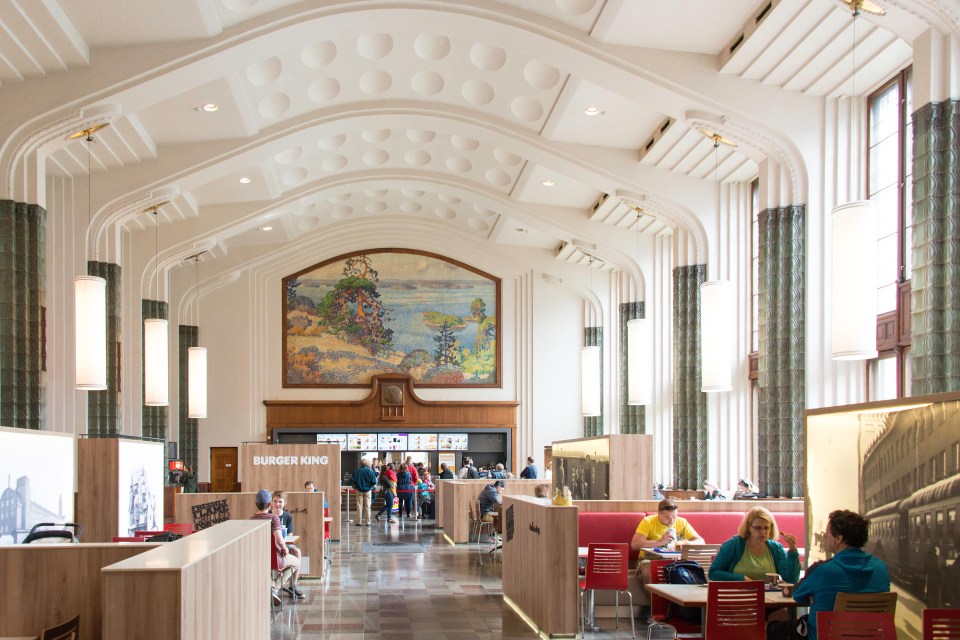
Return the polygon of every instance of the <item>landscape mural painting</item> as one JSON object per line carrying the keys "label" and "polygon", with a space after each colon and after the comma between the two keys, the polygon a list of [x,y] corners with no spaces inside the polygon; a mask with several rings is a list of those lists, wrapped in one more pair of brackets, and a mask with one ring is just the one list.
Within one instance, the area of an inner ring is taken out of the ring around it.
{"label": "landscape mural painting", "polygon": [[367,386],[374,375],[389,373],[407,373],[419,386],[446,387],[452,386],[493,387],[500,386],[500,352],[497,336],[500,306],[500,280],[456,261],[433,254],[397,249],[375,249],[337,257],[283,279],[284,297],[284,387]]}

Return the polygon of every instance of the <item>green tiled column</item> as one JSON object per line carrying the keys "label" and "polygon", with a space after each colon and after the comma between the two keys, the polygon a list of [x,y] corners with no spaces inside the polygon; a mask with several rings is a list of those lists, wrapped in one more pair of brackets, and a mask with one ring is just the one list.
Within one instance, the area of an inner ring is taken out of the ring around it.
{"label": "green tiled column", "polygon": [[794,205],[762,211],[759,217],[759,319],[759,364],[758,379],[759,401],[758,431],[759,483],[769,495],[792,497],[802,496],[804,488],[804,462],[803,415],[805,403],[805,205]]}
{"label": "green tiled column", "polygon": [[[144,404],[142,408],[142,437],[166,441],[167,421],[167,406],[148,406]],[[156,318],[163,319],[168,319],[168,303],[163,301],[147,300],[142,300],[142,319]],[[141,355],[143,355],[143,326],[141,321]],[[143,394],[143,366],[141,372],[141,388]]]}
{"label": "green tiled column", "polygon": [[188,348],[198,346],[199,330],[198,326],[180,325],[179,330],[178,357],[179,362],[178,383],[179,409],[179,454],[181,458],[188,462],[192,469],[197,470],[199,420],[188,418],[189,408],[188,395],[189,385]]}
{"label": "green tiled column", "polygon": [[45,254],[46,244],[45,230],[46,212],[42,207],[0,199],[0,425],[41,430],[45,427],[46,407],[45,385],[46,365],[46,321],[45,294],[46,272]]}
{"label": "green tiled column", "polygon": [[645,302],[621,303],[619,311],[620,347],[619,359],[620,383],[619,397],[620,401],[620,433],[629,434],[645,434],[645,407],[641,405],[628,405],[628,379],[629,365],[627,357],[628,350],[627,337],[627,323],[631,320],[644,318],[645,308]]}
{"label": "green tiled column", "polygon": [[110,263],[87,261],[87,274],[104,278],[106,282],[106,343],[107,363],[106,374],[107,390],[87,392],[88,408],[88,418],[87,433],[91,436],[113,436],[121,433],[121,343],[122,331],[121,326],[122,306],[121,269],[119,265]]}
{"label": "green tiled column", "polygon": [[922,395],[960,390],[960,102],[954,100],[942,103],[930,103],[917,110],[913,117],[913,269],[911,278],[912,300],[911,326],[912,344],[912,395]]}
{"label": "green tiled column", "polygon": [[701,390],[701,341],[699,327],[701,307],[699,287],[706,277],[706,264],[676,267],[673,272],[674,404],[673,451],[674,475],[674,487],[694,489],[700,487],[706,476],[707,418],[707,407],[705,395]]}
{"label": "green tiled column", "polygon": [[[603,385],[603,342],[602,327],[586,327],[584,331],[584,346],[596,346],[601,347],[600,352],[600,385],[602,391]],[[590,437],[603,434],[603,396],[601,392],[601,411],[599,416],[584,417],[584,437]]]}

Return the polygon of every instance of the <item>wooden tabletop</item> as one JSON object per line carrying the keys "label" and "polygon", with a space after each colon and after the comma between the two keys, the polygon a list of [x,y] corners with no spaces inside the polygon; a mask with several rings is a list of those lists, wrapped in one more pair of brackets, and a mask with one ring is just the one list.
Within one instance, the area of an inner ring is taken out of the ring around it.
{"label": "wooden tabletop", "polygon": [[[645,584],[647,590],[681,606],[690,607],[706,607],[707,603],[708,591],[708,585]],[[783,596],[780,590],[766,591],[764,596],[766,607],[796,608],[800,605],[792,598]]]}

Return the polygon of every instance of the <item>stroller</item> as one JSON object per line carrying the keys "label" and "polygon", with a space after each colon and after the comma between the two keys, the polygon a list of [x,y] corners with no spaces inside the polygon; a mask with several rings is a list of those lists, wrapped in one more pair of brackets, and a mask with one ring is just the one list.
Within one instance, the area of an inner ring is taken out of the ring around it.
{"label": "stroller", "polygon": [[81,525],[77,523],[49,523],[39,523],[33,526],[28,534],[24,539],[22,544],[44,544],[67,543],[79,543],[83,529]]}

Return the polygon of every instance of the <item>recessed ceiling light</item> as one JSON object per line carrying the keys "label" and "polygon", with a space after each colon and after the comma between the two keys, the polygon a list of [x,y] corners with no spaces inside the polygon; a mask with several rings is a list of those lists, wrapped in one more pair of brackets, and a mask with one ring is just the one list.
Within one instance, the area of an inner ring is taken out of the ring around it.
{"label": "recessed ceiling light", "polygon": [[270,231],[274,228],[270,225],[264,225],[259,228],[260,231],[265,231],[263,232]]}
{"label": "recessed ceiling light", "polygon": [[550,187],[555,186],[555,181],[553,180],[547,179],[542,182],[543,186]]}
{"label": "recessed ceiling light", "polygon": [[247,184],[251,183],[252,179],[249,177],[245,176],[238,178],[238,182],[242,184]]}
{"label": "recessed ceiling light", "polygon": [[589,116],[593,116],[600,115],[604,113],[597,107],[589,107],[584,109],[584,113]]}
{"label": "recessed ceiling light", "polygon": [[205,112],[215,112],[219,110],[220,106],[215,103],[205,103],[202,108]]}

